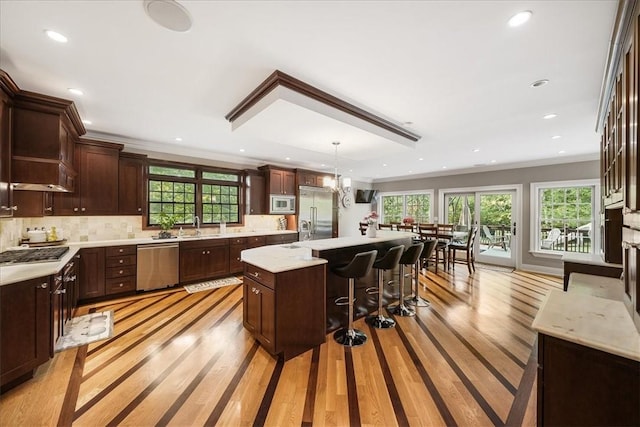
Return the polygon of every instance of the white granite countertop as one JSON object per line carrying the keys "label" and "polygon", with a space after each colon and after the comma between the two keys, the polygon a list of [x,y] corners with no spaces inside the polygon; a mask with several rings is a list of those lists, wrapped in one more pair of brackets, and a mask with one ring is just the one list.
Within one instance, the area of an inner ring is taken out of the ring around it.
{"label": "white granite countertop", "polygon": [[576,293],[592,295],[597,297],[622,301],[624,297],[624,284],[620,279],[600,276],[580,273],[571,273],[568,284],[568,291],[571,293]]}
{"label": "white granite countertop", "polygon": [[577,253],[567,252],[561,258],[563,262],[571,262],[601,266],[617,267],[622,268],[622,264],[616,264],[605,262],[599,254],[589,253]]}
{"label": "white granite countertop", "polygon": [[564,292],[559,290],[552,290],[547,296],[533,322],[532,328],[540,333],[637,361],[640,361],[640,336],[623,302],[579,293]]}
{"label": "white granite countertop", "polygon": [[297,242],[296,244],[305,247],[320,251],[350,247],[374,243],[389,241],[401,238],[410,238],[417,237],[415,233],[384,230],[378,230],[376,237],[360,236],[353,236]]}
{"label": "white granite countertop", "polygon": [[241,260],[245,262],[271,272],[276,273],[304,268],[321,264],[326,264],[328,261],[322,258],[316,258],[311,256],[310,248],[301,246],[297,243],[291,244],[276,245],[264,246],[241,251]]}
{"label": "white granite countertop", "polygon": [[241,237],[261,236],[283,234],[297,234],[297,231],[285,230],[278,231],[274,230],[268,230],[266,231],[244,232],[237,232],[221,234],[210,234],[199,237],[188,236],[171,239],[155,239],[148,237],[129,239],[80,242],[72,242],[66,245],[70,248],[63,258],[56,262],[21,264],[0,267],[0,286],[55,274],[60,271],[69,260],[82,248],[100,247],[104,247],[126,245],[136,245],[153,244],[212,239],[221,239]]}

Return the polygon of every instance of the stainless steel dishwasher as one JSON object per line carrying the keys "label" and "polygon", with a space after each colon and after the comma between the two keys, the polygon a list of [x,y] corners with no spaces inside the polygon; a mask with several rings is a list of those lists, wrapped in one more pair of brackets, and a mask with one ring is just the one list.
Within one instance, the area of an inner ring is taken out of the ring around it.
{"label": "stainless steel dishwasher", "polygon": [[161,243],[159,244],[138,245],[137,250],[137,290],[150,290],[163,288],[175,285],[179,282],[179,243]]}

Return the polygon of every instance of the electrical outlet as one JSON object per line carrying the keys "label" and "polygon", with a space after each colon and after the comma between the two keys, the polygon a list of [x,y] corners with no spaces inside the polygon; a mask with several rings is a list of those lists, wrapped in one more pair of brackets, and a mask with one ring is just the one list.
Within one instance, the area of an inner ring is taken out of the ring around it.
{"label": "electrical outlet", "polygon": [[133,228],[130,224],[127,228],[127,232],[130,233],[134,232],[133,231]]}

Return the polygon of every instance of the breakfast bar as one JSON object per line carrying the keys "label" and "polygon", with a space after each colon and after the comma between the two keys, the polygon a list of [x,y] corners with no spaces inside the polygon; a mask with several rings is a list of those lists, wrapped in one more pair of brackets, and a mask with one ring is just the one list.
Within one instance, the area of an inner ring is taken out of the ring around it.
{"label": "breakfast bar", "polygon": [[[375,249],[382,253],[392,246],[400,245],[411,246],[413,233],[390,231],[380,232],[373,238],[362,236],[335,238],[298,242],[291,244],[254,248],[242,251],[241,258],[244,263],[244,308],[243,319],[244,325],[271,354],[290,358],[324,342],[327,333],[347,324],[348,320],[346,310],[335,304],[335,298],[347,295],[347,280],[332,273],[334,267],[348,263],[358,253]],[[373,273],[356,281],[355,318],[364,316],[377,309],[377,295],[369,296],[364,289],[377,286]]]}

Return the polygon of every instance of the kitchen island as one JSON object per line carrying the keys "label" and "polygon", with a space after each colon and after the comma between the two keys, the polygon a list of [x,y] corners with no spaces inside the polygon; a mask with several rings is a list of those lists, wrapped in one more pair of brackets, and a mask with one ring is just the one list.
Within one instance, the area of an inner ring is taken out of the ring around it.
{"label": "kitchen island", "polygon": [[[299,333],[299,338],[307,340],[307,349],[324,341],[326,333],[348,324],[348,314],[345,306],[335,306],[336,297],[347,295],[347,280],[332,273],[332,268],[349,262],[357,253],[375,249],[382,253],[392,246],[401,245],[410,246],[414,235],[410,233],[391,231],[381,231],[373,238],[362,236],[335,238],[298,242],[291,244],[250,249],[243,251],[240,257],[245,264],[245,326],[274,354],[282,353],[272,343],[273,338],[278,341],[280,333],[294,333],[295,327],[288,332],[281,331],[277,328],[273,332],[268,326],[272,320],[270,310],[265,311],[269,315],[264,317],[265,307],[272,308],[274,305],[269,298],[280,298],[278,291],[271,283],[279,283],[280,275],[287,275],[289,283],[283,293],[299,292],[291,306],[275,304],[275,322],[282,327],[294,323],[300,328],[304,325],[305,333]],[[377,286],[375,271],[372,271],[369,275],[356,281],[355,318],[362,317],[377,309],[377,295],[367,295],[364,289]],[[392,302],[398,287],[394,287],[394,295],[384,294],[385,303]],[[321,342],[306,339],[309,335],[318,336],[322,334]],[[312,271],[322,265],[323,275]],[[288,320],[283,323],[277,319],[284,314]],[[387,274],[393,275],[398,273],[392,271]],[[297,311],[297,315],[292,314],[292,310]],[[296,341],[286,337],[289,342]],[[258,320],[260,313],[263,319]],[[271,333],[271,337],[264,336]]]}

